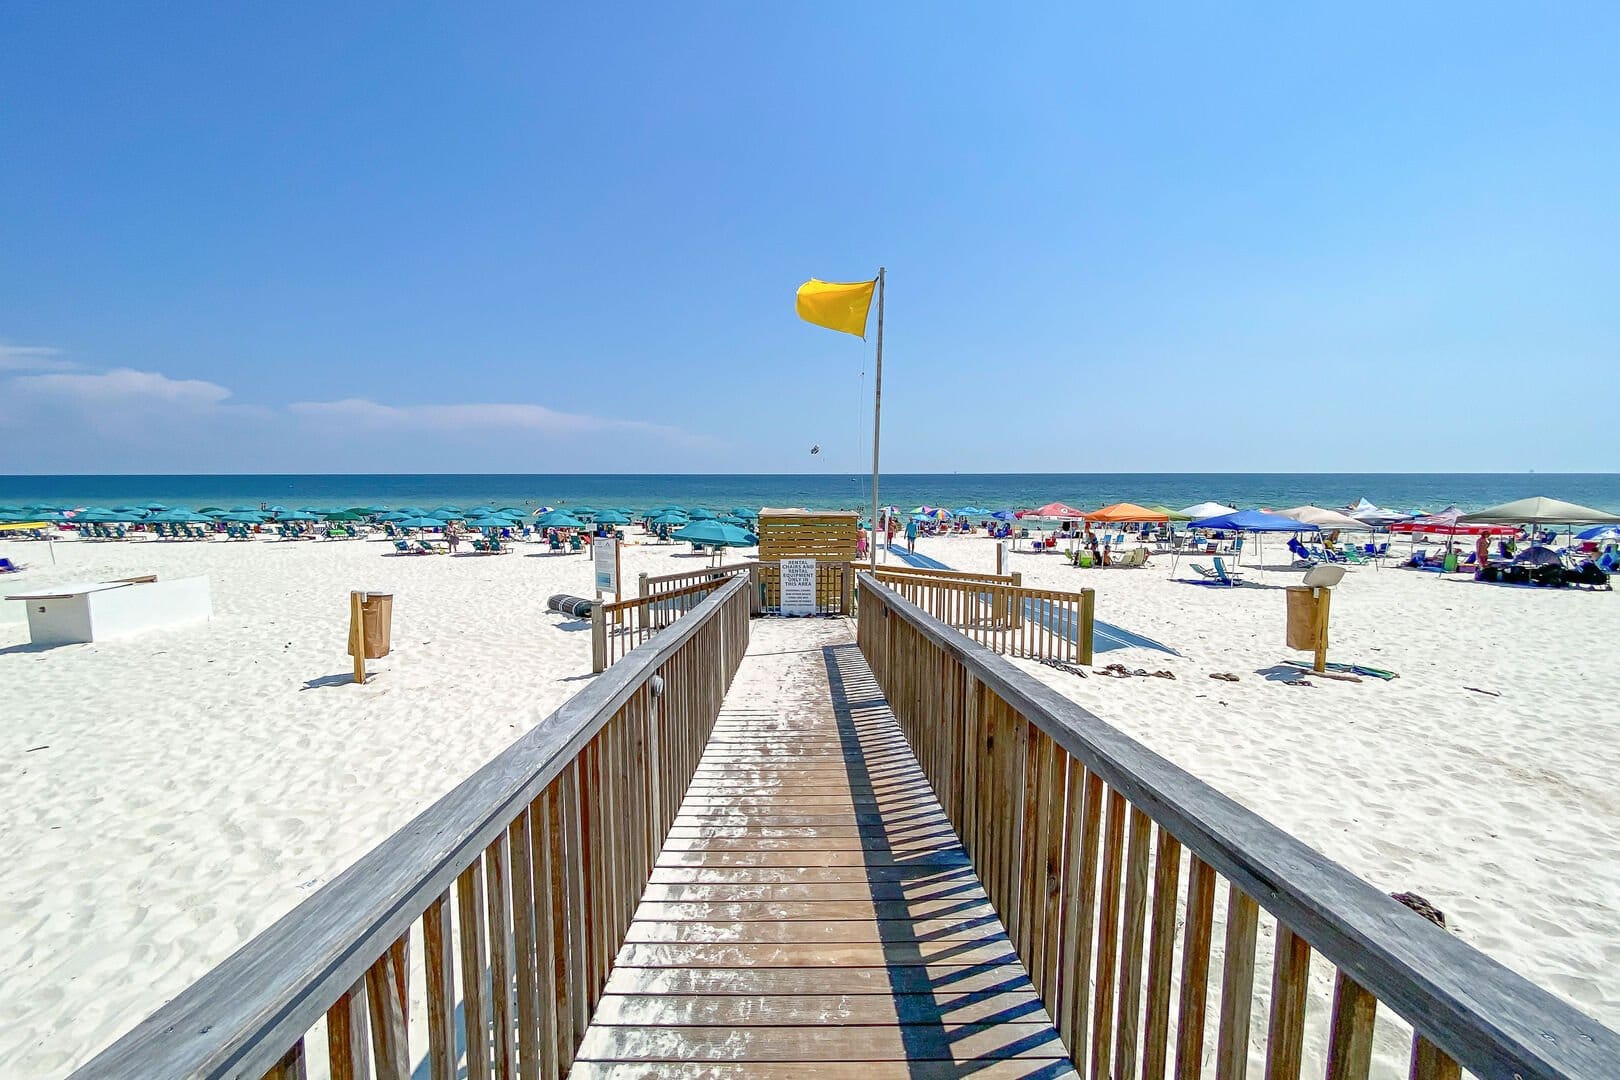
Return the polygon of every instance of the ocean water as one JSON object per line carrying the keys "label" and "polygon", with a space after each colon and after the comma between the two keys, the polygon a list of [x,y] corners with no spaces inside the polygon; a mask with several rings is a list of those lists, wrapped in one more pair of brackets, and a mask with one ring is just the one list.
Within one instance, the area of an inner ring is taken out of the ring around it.
{"label": "ocean water", "polygon": [[[0,505],[114,506],[155,501],[182,507],[282,504],[289,507],[416,506],[620,506],[636,510],[667,503],[711,508],[797,506],[821,509],[869,508],[871,477],[845,474],[631,475],[422,474],[264,475],[0,476]],[[920,504],[1018,509],[1058,500],[1083,509],[1120,501],[1176,508],[1211,499],[1240,507],[1345,506],[1363,497],[1389,509],[1434,511],[1451,504],[1473,509],[1540,494],[1620,513],[1620,474],[1319,474],[1297,473],[1231,474],[1166,473],[1030,474],[884,474],[880,480],[881,501],[908,510]]]}

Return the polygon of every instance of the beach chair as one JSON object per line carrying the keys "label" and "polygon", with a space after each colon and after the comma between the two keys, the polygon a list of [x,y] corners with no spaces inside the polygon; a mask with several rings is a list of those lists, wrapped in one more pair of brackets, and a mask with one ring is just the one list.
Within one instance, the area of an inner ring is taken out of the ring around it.
{"label": "beach chair", "polygon": [[1219,575],[1214,571],[1197,563],[1189,563],[1190,568],[1208,582],[1213,582],[1219,580]]}
{"label": "beach chair", "polygon": [[1229,571],[1221,557],[1217,556],[1213,559],[1215,575],[1220,584],[1228,586],[1235,585],[1237,580],[1242,574]]}
{"label": "beach chair", "polygon": [[572,552],[580,552],[584,550],[584,545],[580,536],[576,534],[569,537],[569,550]]}
{"label": "beach chair", "polygon": [[20,572],[22,568],[16,564],[8,557],[0,557],[0,573],[13,573]]}

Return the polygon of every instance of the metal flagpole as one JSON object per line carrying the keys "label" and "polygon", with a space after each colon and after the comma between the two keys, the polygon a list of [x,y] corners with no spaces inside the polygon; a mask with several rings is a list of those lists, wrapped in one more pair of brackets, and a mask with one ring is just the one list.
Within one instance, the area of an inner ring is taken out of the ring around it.
{"label": "metal flagpole", "polygon": [[879,455],[883,342],[885,269],[880,267],[877,283],[878,315],[875,367],[873,462],[871,534],[870,539],[870,567],[875,572],[877,565],[877,540],[879,533]]}

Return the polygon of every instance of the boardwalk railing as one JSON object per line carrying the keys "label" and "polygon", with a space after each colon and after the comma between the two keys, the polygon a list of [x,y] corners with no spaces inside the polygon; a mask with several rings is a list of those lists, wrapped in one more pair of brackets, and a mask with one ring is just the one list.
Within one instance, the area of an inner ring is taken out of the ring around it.
{"label": "boardwalk railing", "polygon": [[729,577],[723,575],[646,596],[617,602],[596,603],[592,609],[592,671],[599,673],[701,604],[706,598],[725,584]]}
{"label": "boardwalk railing", "polygon": [[[642,575],[639,581],[639,591],[642,597],[666,595],[682,588],[705,583],[733,574],[745,573],[749,575],[753,592],[753,610],[755,614],[769,614],[780,610],[780,560],[767,560],[740,563],[654,577]],[[853,614],[854,579],[855,568],[847,562],[817,561],[816,612],[824,615]]]}
{"label": "boardwalk railing", "polygon": [[619,663],[489,763],[74,1074],[81,1077],[305,1077],[308,1055],[326,1055],[332,1077],[407,1080],[423,1048],[409,1046],[411,999],[425,1000],[426,1062],[432,1080],[454,1079],[463,1048],[470,1080],[560,1077],[570,1065],[744,651],[749,631],[748,598],[741,580],[724,583],[678,623]]}
{"label": "boardwalk railing", "polygon": [[1001,654],[1039,660],[1053,660],[1090,665],[1093,659],[1095,591],[1088,588],[1073,592],[1022,587],[1014,581],[1016,575],[985,575],[886,566],[875,573],[877,580],[943,623]]}
{"label": "boardwalk railing", "polygon": [[[1216,1078],[1243,1078],[1253,1057],[1268,1079],[1298,1077],[1308,1052],[1316,1076],[1359,1078],[1405,1074],[1418,1080],[1457,1077],[1461,1067],[1491,1079],[1615,1077],[1620,1036],[1502,966],[957,632],[870,576],[860,575],[859,644],[1083,1076],[1197,1077],[1211,1060]],[[1262,930],[1274,948],[1260,950]]]}

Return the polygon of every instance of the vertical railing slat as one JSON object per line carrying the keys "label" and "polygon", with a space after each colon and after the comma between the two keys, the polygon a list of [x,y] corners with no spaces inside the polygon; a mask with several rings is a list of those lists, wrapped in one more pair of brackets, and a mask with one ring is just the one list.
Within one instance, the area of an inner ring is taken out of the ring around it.
{"label": "vertical railing slat", "polygon": [[1258,904],[1234,883],[1229,889],[1223,962],[1222,997],[1217,1059],[1217,1080],[1244,1080],[1247,1071],[1258,921]]}

